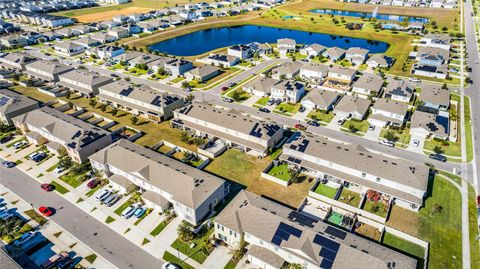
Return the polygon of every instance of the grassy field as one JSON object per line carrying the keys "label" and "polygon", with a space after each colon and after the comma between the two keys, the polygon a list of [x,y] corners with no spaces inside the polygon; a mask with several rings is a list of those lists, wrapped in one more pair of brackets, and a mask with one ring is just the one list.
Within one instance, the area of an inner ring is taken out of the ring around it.
{"label": "grassy field", "polygon": [[331,199],[333,199],[337,191],[338,190],[325,184],[319,184],[315,190],[315,193],[325,196]]}
{"label": "grassy field", "polygon": [[[421,239],[430,242],[429,263],[429,268],[462,268],[461,237],[461,197],[459,191],[448,181],[438,176],[433,179],[432,191],[428,193],[424,208],[420,209],[419,214],[409,210],[394,206],[390,215],[387,225],[408,233]],[[434,208],[438,209],[439,205],[442,209],[436,214]],[[453,256],[457,257],[454,260]]]}
{"label": "grassy field", "polygon": [[266,157],[262,159],[258,159],[254,156],[250,156],[235,149],[229,149],[210,163],[205,169],[207,171],[232,181],[240,185],[250,191],[259,195],[264,195],[288,205],[296,207],[300,204],[303,199],[307,194],[313,183],[306,180],[301,183],[289,185],[287,188],[268,180],[259,178],[262,170],[272,161],[272,157]]}
{"label": "grassy field", "polygon": [[385,233],[383,237],[382,244],[386,245],[401,252],[406,253],[414,257],[423,262],[424,255],[426,250],[422,247],[416,244],[396,236],[389,233]]}
{"label": "grassy field", "polygon": [[471,263],[471,268],[478,269],[480,268],[480,251],[479,240],[476,238],[479,234],[477,224],[478,226],[477,217],[477,209],[475,204],[476,196],[474,188],[469,183],[468,190],[468,197],[469,227],[470,245]]}

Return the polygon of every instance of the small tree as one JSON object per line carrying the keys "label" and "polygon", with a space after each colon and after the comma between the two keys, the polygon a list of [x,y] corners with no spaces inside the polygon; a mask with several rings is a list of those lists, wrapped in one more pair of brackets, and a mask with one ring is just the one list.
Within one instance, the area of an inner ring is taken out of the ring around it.
{"label": "small tree", "polygon": [[65,98],[68,99],[70,99],[71,95],[71,93],[68,89],[65,94]]}
{"label": "small tree", "polygon": [[132,115],[132,117],[130,119],[131,122],[134,126],[137,125],[139,119],[138,118],[136,115]]}
{"label": "small tree", "polygon": [[195,99],[195,96],[192,94],[188,94],[186,97],[186,101],[190,103],[194,101],[193,100]]}
{"label": "small tree", "polygon": [[189,83],[187,81],[183,81],[181,84],[181,87],[185,89],[189,87]]}
{"label": "small tree", "polygon": [[385,134],[384,138],[388,140],[389,141],[395,141],[397,137],[395,135],[392,131],[387,131]]}
{"label": "small tree", "polygon": [[103,112],[105,112],[107,109],[107,105],[105,104],[101,104],[100,106],[100,110]]}
{"label": "small tree", "polygon": [[238,102],[239,101],[240,101],[242,97],[240,92],[236,90],[234,91],[233,91],[232,95],[232,99]]}
{"label": "small tree", "polygon": [[437,154],[442,154],[443,152],[443,150],[441,146],[436,145],[433,149],[433,151]]}
{"label": "small tree", "polygon": [[92,99],[90,99],[89,104],[92,108],[96,108],[95,107],[97,103],[97,102],[93,97]]}
{"label": "small tree", "polygon": [[118,109],[115,107],[113,107],[111,111],[112,116],[116,116],[118,113]]}
{"label": "small tree", "polygon": [[182,221],[178,227],[177,230],[179,237],[182,241],[187,242],[193,239],[194,237],[194,235],[189,223],[185,221]]}

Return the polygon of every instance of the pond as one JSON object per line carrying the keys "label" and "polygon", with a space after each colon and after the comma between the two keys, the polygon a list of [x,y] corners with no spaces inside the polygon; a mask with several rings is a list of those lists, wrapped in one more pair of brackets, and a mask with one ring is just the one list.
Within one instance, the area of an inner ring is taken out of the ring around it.
{"label": "pond", "polygon": [[429,18],[418,17],[402,16],[390,14],[375,13],[377,12],[375,11],[371,13],[352,11],[339,10],[329,9],[314,9],[309,12],[320,14],[323,14],[341,16],[351,17],[364,18],[375,18],[379,20],[387,20],[401,22],[406,19],[410,22],[420,22],[425,23],[429,21]]}
{"label": "pond", "polygon": [[253,25],[215,28],[195,32],[156,43],[149,46],[151,50],[179,56],[192,56],[201,54],[212,50],[237,44],[246,44],[251,42],[270,43],[276,43],[277,39],[284,38],[290,38],[295,39],[298,44],[308,44],[317,43],[327,47],[337,46],[342,48],[357,47],[368,49],[372,53],[382,53],[386,51],[389,45],[384,42],[325,34],[278,28]]}

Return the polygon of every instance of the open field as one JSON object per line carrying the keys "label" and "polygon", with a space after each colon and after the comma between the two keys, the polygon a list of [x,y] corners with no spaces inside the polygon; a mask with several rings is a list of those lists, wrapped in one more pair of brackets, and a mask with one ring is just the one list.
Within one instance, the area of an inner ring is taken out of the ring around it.
{"label": "open field", "polygon": [[462,268],[462,259],[461,246],[462,242],[461,227],[461,197],[459,191],[448,181],[436,175],[433,181],[433,185],[428,195],[424,207],[417,213],[409,210],[394,206],[390,215],[387,225],[408,233],[421,239],[430,242],[429,262],[429,268]]}
{"label": "open field", "polygon": [[109,11],[102,11],[98,12],[97,10],[93,9],[93,13],[84,14],[80,15],[74,15],[74,19],[75,18],[80,22],[96,22],[106,20],[110,20],[114,17],[120,15],[126,15],[136,13],[140,13],[147,12],[153,9],[149,8],[137,7],[126,7],[126,8],[107,10]]}

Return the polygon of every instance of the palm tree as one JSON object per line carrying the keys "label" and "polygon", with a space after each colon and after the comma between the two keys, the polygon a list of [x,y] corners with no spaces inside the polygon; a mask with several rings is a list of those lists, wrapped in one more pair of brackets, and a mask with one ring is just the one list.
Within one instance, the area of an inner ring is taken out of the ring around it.
{"label": "palm tree", "polygon": [[131,119],[130,117],[131,122],[133,125],[137,125],[138,121],[138,117],[136,115],[132,115]]}
{"label": "palm tree", "polygon": [[395,141],[396,139],[396,137],[394,133],[390,131],[387,131],[385,134],[384,138],[388,140],[389,141]]}
{"label": "palm tree", "polygon": [[186,97],[186,101],[190,103],[193,102],[194,98],[195,100],[195,96],[194,95],[190,93],[190,95],[189,93]]}
{"label": "palm tree", "polygon": [[100,106],[100,110],[103,112],[105,112],[107,109],[107,105],[105,104],[101,104]]}
{"label": "palm tree", "polygon": [[441,146],[437,145],[433,148],[433,151],[437,154],[442,154],[443,152],[443,150]]}
{"label": "palm tree", "polygon": [[97,103],[98,102],[94,99],[90,99],[89,104],[92,108],[96,108],[95,107]]}
{"label": "palm tree", "polygon": [[115,116],[118,114],[118,109],[115,107],[113,107],[111,111],[111,113],[114,117]]}

